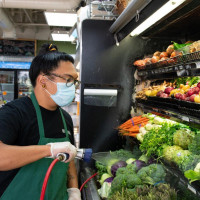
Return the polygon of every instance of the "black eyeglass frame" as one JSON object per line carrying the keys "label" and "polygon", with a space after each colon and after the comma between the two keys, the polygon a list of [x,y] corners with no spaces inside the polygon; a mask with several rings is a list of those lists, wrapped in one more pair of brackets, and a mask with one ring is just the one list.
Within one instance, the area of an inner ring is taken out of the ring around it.
{"label": "black eyeglass frame", "polygon": [[66,86],[69,87],[70,87],[74,84],[76,88],[80,85],[81,82],[78,80],[76,80],[73,78],[74,77],[68,74],[65,74],[71,78],[68,79],[66,78],[61,75],[54,73],[49,73],[45,75],[49,76],[53,75],[53,76],[61,78],[66,81]]}

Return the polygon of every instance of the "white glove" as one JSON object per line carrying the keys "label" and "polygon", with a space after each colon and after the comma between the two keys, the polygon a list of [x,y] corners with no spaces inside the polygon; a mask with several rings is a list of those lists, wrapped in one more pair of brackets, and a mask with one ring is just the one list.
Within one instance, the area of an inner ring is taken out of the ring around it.
{"label": "white glove", "polygon": [[56,142],[54,143],[50,143],[46,144],[51,146],[51,154],[50,158],[56,158],[56,156],[60,153],[65,153],[69,154],[69,159],[65,161],[65,163],[69,162],[74,159],[77,154],[77,150],[76,147],[69,142]]}
{"label": "white glove", "polygon": [[81,200],[81,193],[79,189],[77,188],[69,188],[67,189],[68,195],[68,200]]}

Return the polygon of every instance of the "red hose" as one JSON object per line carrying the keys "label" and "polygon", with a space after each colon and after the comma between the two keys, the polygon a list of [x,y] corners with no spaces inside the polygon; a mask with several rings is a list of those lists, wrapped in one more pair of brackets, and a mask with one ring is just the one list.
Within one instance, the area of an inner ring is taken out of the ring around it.
{"label": "red hose", "polygon": [[54,165],[60,160],[57,159],[53,160],[53,161],[49,167],[45,176],[42,188],[41,193],[40,200],[44,200],[45,193],[48,181],[50,174],[54,166]]}
{"label": "red hose", "polygon": [[99,173],[96,173],[94,174],[90,177],[81,185],[80,190],[81,191],[86,183],[98,174]]}
{"label": "red hose", "polygon": [[[42,188],[41,193],[40,200],[44,200],[45,194],[46,189],[49,177],[54,166],[59,160],[60,159],[55,159],[51,164],[48,169],[44,179]],[[99,173],[96,173],[94,174],[90,177],[81,185],[80,190],[81,191],[86,183],[98,174]]]}

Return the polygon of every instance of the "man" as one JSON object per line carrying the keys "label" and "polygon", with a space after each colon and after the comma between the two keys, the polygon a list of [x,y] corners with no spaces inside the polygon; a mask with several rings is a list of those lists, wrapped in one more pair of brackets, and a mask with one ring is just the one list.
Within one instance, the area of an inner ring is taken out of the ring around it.
{"label": "man", "polygon": [[31,82],[34,89],[30,97],[25,97],[6,104],[0,111],[0,195],[2,200],[34,200],[39,199],[43,182],[47,169],[53,160],[50,158],[56,158],[58,153],[65,153],[69,154],[69,159],[65,162],[60,162],[55,165],[50,176],[45,196],[45,199],[52,200],[63,200],[67,199],[72,200],[81,200],[80,193],[78,187],[78,183],[75,165],[73,160],[76,155],[76,148],[70,143],[74,143],[73,134],[73,126],[71,116],[59,107],[70,104],[74,98],[77,75],[76,71],[73,65],[74,60],[71,56],[57,51],[57,47],[54,45],[44,44],[38,54],[33,60],[29,72]]}

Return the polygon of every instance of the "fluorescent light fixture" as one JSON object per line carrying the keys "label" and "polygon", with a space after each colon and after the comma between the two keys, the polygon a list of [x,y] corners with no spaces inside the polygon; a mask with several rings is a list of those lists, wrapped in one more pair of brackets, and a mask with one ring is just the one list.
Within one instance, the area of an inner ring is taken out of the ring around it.
{"label": "fluorescent light fixture", "polygon": [[72,36],[68,36],[70,35],[66,32],[58,32],[60,31],[51,33],[53,41],[73,41],[75,38]]}
{"label": "fluorescent light fixture", "polygon": [[170,0],[159,9],[153,14],[148,18],[145,21],[132,31],[130,35],[133,36],[139,35],[140,34],[146,30],[148,28],[154,24],[169,13],[186,1],[187,0]]}
{"label": "fluorescent light fixture", "polygon": [[73,27],[77,21],[77,14],[71,13],[66,13],[50,12],[46,11],[44,12],[46,19],[46,20],[49,26],[60,26]]}

